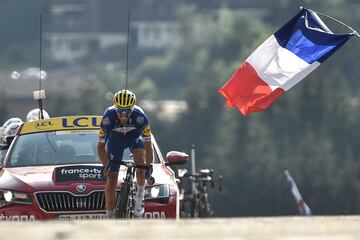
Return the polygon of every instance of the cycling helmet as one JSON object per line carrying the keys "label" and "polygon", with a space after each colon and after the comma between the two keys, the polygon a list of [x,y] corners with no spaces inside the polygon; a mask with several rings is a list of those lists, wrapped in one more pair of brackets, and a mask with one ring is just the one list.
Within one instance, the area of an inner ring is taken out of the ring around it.
{"label": "cycling helmet", "polygon": [[4,133],[5,137],[14,137],[16,134],[18,129],[22,124],[24,122],[17,122],[10,124],[6,129]]}
{"label": "cycling helmet", "polygon": [[129,109],[133,108],[135,106],[136,102],[136,97],[134,93],[129,90],[124,89],[119,91],[114,95],[113,102],[116,108]]}
{"label": "cycling helmet", "polygon": [[[28,121],[29,122],[39,120],[41,119],[40,110],[41,109],[37,108],[32,110],[27,114],[26,121]],[[48,113],[44,110],[41,111],[43,111],[43,115],[44,119],[49,119],[50,117]]]}
{"label": "cycling helmet", "polygon": [[22,122],[16,122],[12,123],[8,126],[7,126],[5,131],[4,134],[4,142],[9,145],[11,145],[10,144],[14,138],[19,128],[22,124],[24,122],[20,121]]}
{"label": "cycling helmet", "polygon": [[22,123],[22,120],[19,118],[11,118],[9,119],[3,124],[2,129],[2,133],[4,136],[7,127],[13,123]]}

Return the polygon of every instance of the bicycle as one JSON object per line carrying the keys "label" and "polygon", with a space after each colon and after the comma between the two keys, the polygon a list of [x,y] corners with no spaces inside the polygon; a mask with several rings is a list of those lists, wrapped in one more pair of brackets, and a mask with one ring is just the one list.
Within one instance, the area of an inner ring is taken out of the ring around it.
{"label": "bicycle", "polygon": [[[136,168],[149,169],[149,166],[142,165],[138,165],[132,161],[121,161],[121,165],[127,166],[127,169],[124,181],[120,191],[118,195],[115,207],[115,218],[133,218],[133,210],[135,202],[134,198],[136,193],[135,184],[133,180],[135,175]],[[150,185],[154,185],[155,180],[151,175],[146,177],[147,183]]]}
{"label": "bicycle", "polygon": [[[180,204],[181,212],[182,217],[201,218],[209,217],[213,216],[214,212],[210,203],[208,192],[208,183],[213,189],[215,186],[215,182],[218,181],[219,183],[219,191],[222,191],[222,175],[219,175],[218,178],[213,178],[213,169],[200,169],[197,173],[193,174],[187,174],[187,171],[179,174],[180,182],[180,187],[182,195],[182,199]],[[188,182],[185,182],[187,178]]]}

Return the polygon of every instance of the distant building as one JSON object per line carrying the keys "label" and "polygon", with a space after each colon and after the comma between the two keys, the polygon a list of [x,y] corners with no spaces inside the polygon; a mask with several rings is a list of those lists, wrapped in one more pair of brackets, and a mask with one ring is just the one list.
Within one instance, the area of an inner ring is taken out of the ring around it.
{"label": "distant building", "polygon": [[[264,14],[264,10],[259,8],[250,0],[228,0],[224,1],[218,0],[50,0],[45,4],[48,9],[48,19],[44,19],[44,39],[48,47],[44,53],[50,55],[53,61],[72,66],[73,62],[78,66],[62,69],[52,69],[49,78],[43,82],[47,97],[45,104],[56,97],[73,98],[91,82],[96,82],[95,76],[80,65],[83,61],[92,57],[98,61],[103,61],[107,70],[112,72],[121,70],[121,75],[123,72],[125,51],[127,39],[128,17],[128,10],[131,9],[130,45],[137,53],[160,52],[173,47],[182,42],[182,38],[180,34],[180,27],[177,17],[177,11],[181,4],[194,4],[202,11],[212,14],[212,20],[205,25],[197,22],[193,23],[195,31],[193,37],[198,38],[207,38],[209,32],[216,30],[219,13],[219,9],[223,6],[227,6],[236,13],[254,18]],[[21,77],[17,80],[10,79],[11,72],[0,72],[0,84],[1,94],[11,105],[6,106],[9,113],[21,112],[24,119],[27,112],[37,106],[37,101],[33,100],[32,92],[38,88],[38,77],[28,74],[35,69],[16,69],[21,73]],[[174,110],[173,116],[185,110],[186,106],[181,102],[148,102],[144,103],[149,112],[156,107],[166,114]],[[45,58],[47,62],[51,58]]]}
{"label": "distant building", "polygon": [[[130,41],[131,47],[141,51],[159,51],[171,48],[181,43],[180,26],[177,17],[177,11],[181,4],[192,4],[196,6],[200,9],[212,13],[215,21],[219,10],[223,5],[241,13],[252,16],[256,15],[260,12],[256,5],[249,0],[240,1],[236,0],[218,1],[220,0],[175,0],[50,0],[50,5],[49,13],[50,19],[45,36],[45,38],[50,48],[49,52],[54,61],[67,63],[78,62],[93,54],[98,54],[97,59],[105,55],[117,59],[105,59],[109,62],[118,61],[119,54],[113,52],[126,48],[128,21],[128,10],[131,9]],[[204,32],[214,27],[211,22],[206,26],[198,26],[198,34],[203,36]]]}
{"label": "distant building", "polygon": [[168,122],[177,120],[180,114],[186,112],[188,109],[187,103],[185,101],[169,100],[160,100],[156,101],[148,100],[142,100],[140,104],[143,109],[147,112],[156,112],[159,119],[164,120]]}
{"label": "distant building", "polygon": [[164,49],[172,47],[181,41],[179,34],[179,25],[176,19],[176,6],[183,1],[167,0],[108,0],[104,1],[100,0],[52,0],[50,7],[50,25],[45,36],[50,48],[50,54],[54,60],[61,62],[69,62],[76,61],[87,56],[92,53],[101,52],[105,51],[114,47],[122,47],[126,46],[127,38],[128,10],[131,9],[131,23],[130,27],[131,35],[131,45],[136,48],[143,49]]}

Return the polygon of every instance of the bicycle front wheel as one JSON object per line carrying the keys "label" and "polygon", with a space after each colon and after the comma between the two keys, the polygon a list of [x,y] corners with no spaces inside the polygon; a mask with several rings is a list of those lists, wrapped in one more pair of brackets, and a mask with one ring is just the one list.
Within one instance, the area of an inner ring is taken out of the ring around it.
{"label": "bicycle front wheel", "polygon": [[128,183],[124,183],[120,191],[119,196],[116,203],[116,212],[115,217],[118,218],[128,218],[129,216],[129,211],[128,207],[129,203],[130,185]]}

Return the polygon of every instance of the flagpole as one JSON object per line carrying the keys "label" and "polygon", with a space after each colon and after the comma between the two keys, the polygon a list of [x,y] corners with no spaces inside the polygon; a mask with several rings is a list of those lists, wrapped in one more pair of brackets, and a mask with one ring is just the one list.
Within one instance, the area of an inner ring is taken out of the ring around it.
{"label": "flagpole", "polygon": [[322,13],[311,9],[305,8],[302,6],[300,6],[301,11],[303,9],[304,9],[312,11],[320,15],[324,16],[333,20],[342,25],[346,27],[352,31],[353,32],[349,34],[357,35],[355,36],[360,37],[360,34],[355,30],[353,28],[337,19],[326,14],[324,14]]}
{"label": "flagpole", "polygon": [[130,35],[129,37],[130,33],[130,21],[131,11],[129,7],[128,14],[128,22],[127,37],[127,41],[126,58],[126,64],[125,81],[125,90],[129,89],[128,88],[128,65],[129,59],[128,61],[129,55],[129,41]]}

